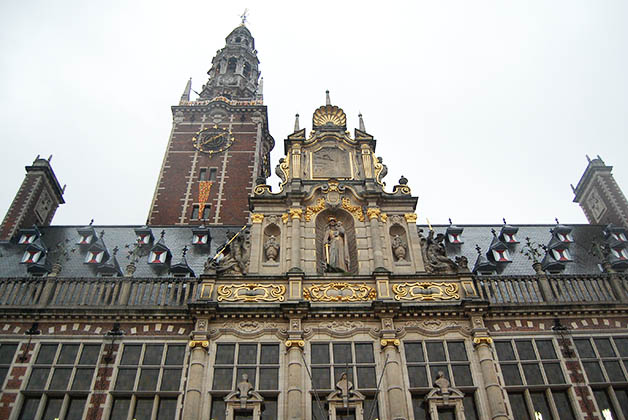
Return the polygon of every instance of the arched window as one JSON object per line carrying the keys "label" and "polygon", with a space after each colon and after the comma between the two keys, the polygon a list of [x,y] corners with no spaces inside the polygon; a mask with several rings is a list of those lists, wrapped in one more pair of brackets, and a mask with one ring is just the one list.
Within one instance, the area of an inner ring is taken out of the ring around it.
{"label": "arched window", "polygon": [[240,43],[241,42],[241,38],[240,37],[236,37],[235,40],[236,43]]}
{"label": "arched window", "polygon": [[244,77],[246,77],[248,78],[251,72],[251,67],[249,63],[248,62],[244,64],[243,73]]}
{"label": "arched window", "polygon": [[234,72],[236,71],[237,63],[237,59],[232,57],[232,58],[229,59],[228,63],[227,72]]}

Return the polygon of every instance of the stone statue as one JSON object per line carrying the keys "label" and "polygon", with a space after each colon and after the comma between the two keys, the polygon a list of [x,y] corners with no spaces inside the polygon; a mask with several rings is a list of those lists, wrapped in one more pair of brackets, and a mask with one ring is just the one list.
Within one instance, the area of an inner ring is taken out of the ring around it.
{"label": "stone statue", "polygon": [[343,372],[340,379],[336,384],[336,389],[343,401],[344,406],[347,407],[348,403],[348,400],[353,389],[353,385],[351,381],[348,380],[347,373]]}
{"label": "stone statue", "polygon": [[270,236],[267,240],[264,245],[264,252],[267,262],[276,262],[276,259],[279,253],[279,244],[276,239],[274,235],[270,235]]}
{"label": "stone statue", "polygon": [[378,164],[382,165],[382,169],[380,173],[379,172],[378,181],[384,185],[385,187],[386,183],[382,181],[387,174],[388,173],[388,169],[386,165],[382,163],[384,162],[383,161],[382,157],[379,157],[377,158]]}
{"label": "stone statue", "polygon": [[445,236],[441,232],[434,237],[434,231],[430,230],[427,238],[422,236],[422,230],[420,231],[423,256],[425,261],[426,271],[434,273],[454,273],[458,272],[458,264],[447,257],[444,243]]}
{"label": "stone statue", "polygon": [[434,384],[439,390],[438,392],[442,395],[446,395],[450,392],[449,390],[450,384],[449,380],[444,377],[444,372],[442,371],[438,371],[438,376],[434,383]]}
{"label": "stone statue", "polygon": [[285,184],[287,180],[284,171],[282,170],[281,165],[285,160],[284,158],[280,158],[279,163],[275,168],[275,173],[281,180],[281,185]]}
{"label": "stone statue", "polygon": [[247,400],[253,390],[253,385],[249,382],[247,373],[242,374],[242,379],[237,385],[237,389],[236,394],[240,399],[241,407],[245,409]]}
{"label": "stone statue", "polygon": [[346,272],[349,268],[349,255],[345,232],[341,222],[334,217],[330,217],[325,233],[323,241],[326,265],[326,271],[331,272]]}
{"label": "stone statue", "polygon": [[228,274],[232,273],[245,275],[248,267],[249,258],[250,242],[247,229],[237,233],[227,232],[228,245],[225,246],[221,254],[211,261],[210,265],[215,269],[217,273],[221,273]]}
{"label": "stone statue", "polygon": [[398,261],[406,261],[407,250],[404,242],[398,234],[395,234],[391,242],[393,254]]}

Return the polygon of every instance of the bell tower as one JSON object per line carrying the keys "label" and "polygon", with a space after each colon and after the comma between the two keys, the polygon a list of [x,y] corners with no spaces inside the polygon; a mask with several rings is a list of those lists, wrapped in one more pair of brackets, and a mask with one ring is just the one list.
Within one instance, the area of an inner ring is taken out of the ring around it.
{"label": "bell tower", "polygon": [[267,108],[263,103],[262,84],[254,38],[243,22],[227,36],[225,47],[217,51],[208,74],[209,78],[196,100],[191,100],[192,80],[188,81],[179,104],[172,107],[173,125],[148,217],[148,223],[152,225],[193,225],[206,224],[243,225],[249,221],[248,198],[254,186],[270,176],[270,152],[274,146],[274,140],[268,131]]}

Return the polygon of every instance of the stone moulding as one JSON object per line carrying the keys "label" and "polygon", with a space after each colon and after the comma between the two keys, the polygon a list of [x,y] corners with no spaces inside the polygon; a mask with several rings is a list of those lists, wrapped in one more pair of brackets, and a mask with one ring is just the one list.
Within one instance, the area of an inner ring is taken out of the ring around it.
{"label": "stone moulding", "polygon": [[286,288],[284,285],[253,283],[235,284],[221,285],[217,287],[217,300],[220,301],[234,302],[238,301],[247,302],[283,302],[285,299]]}
{"label": "stone moulding", "polygon": [[303,295],[305,299],[314,302],[346,302],[371,301],[377,299],[377,293],[374,287],[369,286],[364,283],[360,284],[352,284],[344,282],[332,282],[328,283],[314,285],[304,288]]}
{"label": "stone moulding", "polygon": [[392,285],[392,289],[395,295],[394,299],[399,301],[402,300],[417,300],[422,301],[445,300],[460,299],[459,286],[457,283],[440,282],[419,282],[407,283],[396,284]]}

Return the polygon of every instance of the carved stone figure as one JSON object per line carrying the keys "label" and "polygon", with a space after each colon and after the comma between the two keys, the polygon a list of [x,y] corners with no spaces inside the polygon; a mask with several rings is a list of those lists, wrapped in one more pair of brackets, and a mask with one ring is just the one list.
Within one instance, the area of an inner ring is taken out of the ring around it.
{"label": "carved stone figure", "polygon": [[435,380],[434,384],[439,390],[438,392],[442,395],[447,395],[450,391],[449,392],[450,383],[448,379],[444,377],[444,372],[442,371],[438,371],[438,375],[436,380]]}
{"label": "carved stone figure", "polygon": [[281,165],[285,160],[284,158],[280,158],[279,163],[276,167],[275,169],[275,173],[281,180],[281,184],[285,184],[287,180],[284,172],[281,167]]}
{"label": "carved stone figure", "polygon": [[242,380],[237,384],[237,395],[240,399],[241,407],[246,407],[246,402],[250,395],[253,390],[253,385],[248,381],[248,376],[245,372],[242,376]]}
{"label": "carved stone figure", "polygon": [[267,240],[264,246],[264,254],[268,262],[276,262],[276,259],[279,253],[279,244],[276,239],[274,235],[271,235]]}
{"label": "carved stone figure", "polygon": [[445,236],[439,233],[434,238],[434,231],[430,230],[427,238],[422,236],[422,229],[419,233],[421,236],[421,245],[426,268],[427,272],[440,273],[454,273],[458,272],[458,264],[447,257],[444,243]]}
{"label": "carved stone figure", "polygon": [[326,271],[331,272],[343,272],[348,271],[349,263],[349,255],[345,232],[341,222],[334,217],[330,217],[326,229],[324,237],[324,247],[326,266]]}
{"label": "carved stone figure", "polygon": [[348,404],[348,400],[353,389],[353,385],[351,381],[348,380],[347,373],[343,372],[340,379],[336,384],[336,388],[339,395],[342,399],[345,406],[345,408]]}
{"label": "carved stone figure", "polygon": [[407,250],[406,245],[399,235],[395,234],[391,242],[393,253],[397,261],[406,261]]}
{"label": "carved stone figure", "polygon": [[247,230],[237,233],[227,232],[228,245],[225,246],[221,254],[217,258],[211,261],[212,268],[216,270],[217,273],[222,273],[227,274],[232,273],[245,275],[248,267],[249,257],[250,243]]}
{"label": "carved stone figure", "polygon": [[385,187],[386,183],[382,181],[387,174],[388,173],[388,169],[386,165],[382,163],[384,162],[383,161],[382,157],[378,157],[377,160],[380,165],[382,165],[382,169],[380,173],[379,172],[378,181],[384,185]]}

